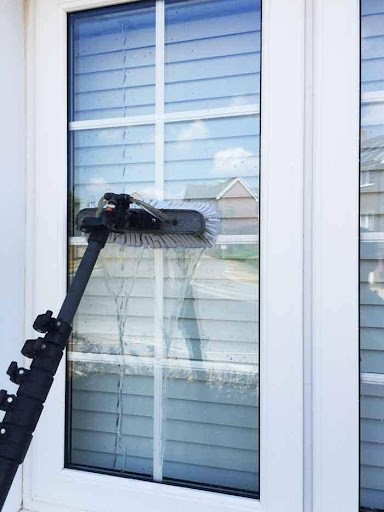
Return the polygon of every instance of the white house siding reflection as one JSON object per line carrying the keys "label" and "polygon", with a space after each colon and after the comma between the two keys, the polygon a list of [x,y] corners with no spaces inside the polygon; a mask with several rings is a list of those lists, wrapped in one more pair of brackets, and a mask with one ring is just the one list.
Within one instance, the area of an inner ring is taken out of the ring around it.
{"label": "white house siding reflection", "polygon": [[361,505],[367,509],[384,510],[384,504],[384,270],[384,66],[384,2],[362,1],[362,69],[361,140],[360,212],[361,243],[360,248],[360,332],[361,366]]}

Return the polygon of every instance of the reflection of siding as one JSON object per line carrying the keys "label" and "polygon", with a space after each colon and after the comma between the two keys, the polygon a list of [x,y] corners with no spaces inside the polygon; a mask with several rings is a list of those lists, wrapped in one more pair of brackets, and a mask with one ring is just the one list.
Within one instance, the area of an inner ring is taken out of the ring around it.
{"label": "reflection of siding", "polygon": [[382,373],[384,369],[384,338],[383,334],[384,322],[384,274],[380,272],[378,263],[384,255],[384,243],[370,242],[366,241],[361,243],[361,247],[360,280],[361,284],[360,291],[360,332],[362,372]]}
{"label": "reflection of siding", "polygon": [[[106,368],[98,365],[81,365],[73,364],[72,419],[71,456],[72,463],[97,467],[122,470],[129,468],[130,472],[152,475],[153,434],[153,377],[149,375],[128,375],[122,370],[110,367],[106,373]],[[121,394],[115,392],[121,385],[122,389]]]}
{"label": "reflection of siding", "polygon": [[154,7],[141,8],[136,6],[127,9],[126,15],[109,16],[101,22],[92,19],[92,15],[86,17],[85,13],[80,24],[75,24],[74,61],[75,87],[73,103],[74,103],[75,120],[95,119],[115,117],[123,117],[129,109],[129,115],[154,113],[155,95],[155,16]]}
{"label": "reflection of siding", "polygon": [[206,2],[188,6],[188,1],[180,9],[180,4],[169,3],[166,9],[165,54],[165,100],[167,112],[191,110],[196,109],[228,106],[233,104],[233,99],[240,98],[240,104],[259,104],[260,42],[260,12],[258,2],[243,0],[226,0],[220,2],[220,8],[216,2]]}
{"label": "reflection of siding", "polygon": [[[224,259],[221,251],[213,249],[200,257],[193,256],[193,251],[167,251],[164,269],[164,332],[169,357],[191,358],[190,345],[198,346],[203,360],[257,363],[258,312],[256,267],[258,262],[255,246],[248,245],[246,255],[241,253],[241,246],[236,246],[228,259]],[[122,251],[114,246],[107,246],[100,258],[89,282],[74,323],[73,350],[85,352],[119,354],[144,355],[153,355],[154,309],[154,266],[151,252],[126,248]]]}
{"label": "reflection of siding", "polygon": [[[165,376],[164,445],[164,477],[178,479],[182,473],[184,480],[226,487],[236,487],[245,491],[254,489],[258,471],[258,433],[257,384],[255,375],[228,374],[206,371],[196,372],[173,370],[167,372]],[[93,365],[75,364],[73,368],[75,377],[73,381],[72,460],[75,463],[152,475],[153,426],[153,378],[149,375],[128,375],[128,369],[123,377],[122,406],[119,406],[119,396],[115,393],[120,377],[118,367]]]}
{"label": "reflection of siding", "polygon": [[384,503],[383,499],[384,491],[384,386],[380,384],[363,384],[361,391],[361,459],[362,463],[361,482],[361,488],[362,504],[369,507],[382,509]]}
{"label": "reflection of siding", "polygon": [[[165,285],[165,337],[167,349],[171,357],[196,358],[206,360],[221,360],[252,363],[257,362],[257,337],[258,313],[257,309],[256,252],[254,246],[250,246],[250,258],[243,259],[239,248],[229,260],[222,259],[215,249],[207,252],[203,257],[196,259],[192,252],[181,251],[167,251],[164,269],[166,278]],[[169,300],[170,285],[178,297],[179,301]]]}
{"label": "reflection of siding", "polygon": [[[361,369],[364,374],[361,390],[361,505],[384,510],[384,388],[383,379],[370,377],[369,373],[384,374],[384,276],[381,262],[384,258],[384,243],[379,241],[369,241],[369,233],[365,233],[361,248],[361,297]],[[362,0],[362,113],[362,133],[361,170],[368,173],[362,176],[361,199],[361,212],[363,216],[369,215],[370,219],[362,218],[362,225],[371,231],[380,232],[379,236],[373,235],[374,239],[379,240],[384,228],[384,102],[368,102],[370,97],[380,98],[384,93],[384,2],[380,0]]]}
{"label": "reflection of siding", "polygon": [[[166,386],[165,393],[167,397],[165,409],[166,420],[165,429],[164,476],[168,478],[179,478],[181,473],[184,478],[193,482],[201,482],[253,491],[257,480],[258,466],[258,435],[257,384],[255,375],[227,374],[220,374],[213,372],[184,372],[174,371],[166,374]],[[180,472],[180,464],[184,466]]]}
{"label": "reflection of siding", "polygon": [[258,200],[255,196],[251,195],[249,190],[244,187],[241,182],[236,182],[233,186],[218,199],[218,206],[222,219],[221,230],[221,234],[250,235],[257,235],[259,232],[259,223]]}
{"label": "reflection of siding", "polygon": [[[154,305],[154,270],[153,251],[114,246],[107,246],[100,256],[93,272],[76,316],[73,327],[73,350],[85,352],[142,355],[153,355]],[[83,253],[84,248],[76,248],[75,256],[80,258]]]}

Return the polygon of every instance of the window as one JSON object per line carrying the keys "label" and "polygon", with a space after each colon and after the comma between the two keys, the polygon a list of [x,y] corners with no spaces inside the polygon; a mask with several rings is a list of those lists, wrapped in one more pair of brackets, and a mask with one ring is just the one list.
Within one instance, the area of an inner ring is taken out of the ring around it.
{"label": "window", "polygon": [[361,56],[362,60],[361,105],[361,176],[363,181],[367,175],[369,184],[361,188],[360,203],[361,233],[360,272],[360,330],[361,364],[361,506],[365,509],[384,510],[384,336],[383,308],[384,300],[383,274],[384,250],[383,198],[384,156],[384,1],[375,2],[368,0],[362,0],[362,27]]}
{"label": "window", "polygon": [[[29,319],[48,307],[57,310],[65,296],[67,267],[71,276],[84,250],[85,240],[72,228],[77,209],[93,204],[106,189],[132,191],[164,199],[214,201],[223,213],[222,231],[211,251],[147,251],[109,245],[103,251],[74,324],[74,334],[65,364],[60,368],[25,467],[24,507],[32,511],[63,509],[118,510],[128,502],[139,512],[194,512],[199,505],[209,512],[303,511],[303,396],[303,206],[304,60],[303,5],[301,1],[270,0],[263,5],[263,46],[259,49],[260,3],[253,1],[124,2],[120,0],[39,0],[28,10],[29,124],[31,131],[29,168],[31,201],[27,299]],[[122,44],[121,51],[103,49],[101,41]],[[263,93],[260,99],[260,49],[263,54]],[[119,66],[108,67],[107,54],[121,60]],[[218,30],[231,30],[226,47]],[[99,69],[91,69],[95,62],[93,53],[101,52]],[[68,240],[66,229],[68,194],[70,199]],[[103,75],[109,77],[110,94],[106,95]],[[68,62],[66,49],[68,31],[70,36]]]}
{"label": "window", "polygon": [[[68,357],[69,398],[66,460],[68,467],[106,472],[257,497],[259,490],[259,374],[258,370],[259,206],[260,45],[261,3],[248,0],[201,0],[197,1],[142,2],[72,14],[69,19],[70,86],[69,94],[70,120],[69,194],[71,218],[82,208],[95,204],[106,191],[133,193],[167,200],[208,201],[217,204],[223,218],[217,245],[210,250],[148,250],[110,245],[105,249],[95,268],[74,323],[72,342]],[[72,227],[68,270],[73,273],[83,252],[85,242]]]}

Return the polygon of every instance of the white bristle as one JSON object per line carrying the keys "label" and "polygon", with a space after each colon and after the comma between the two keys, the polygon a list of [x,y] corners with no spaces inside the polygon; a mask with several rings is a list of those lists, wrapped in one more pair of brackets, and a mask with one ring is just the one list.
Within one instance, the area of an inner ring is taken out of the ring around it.
{"label": "white bristle", "polygon": [[[142,200],[158,209],[183,209],[194,210],[199,212],[203,215],[205,223],[205,229],[203,235],[179,234],[166,234],[164,235],[152,233],[128,233],[120,234],[112,232],[108,239],[108,243],[121,244],[133,247],[164,248],[176,248],[180,247],[189,248],[208,248],[214,245],[219,230],[220,218],[218,210],[214,203],[187,202],[177,201],[159,201],[146,198]],[[137,206],[132,204],[132,208],[140,208]]]}

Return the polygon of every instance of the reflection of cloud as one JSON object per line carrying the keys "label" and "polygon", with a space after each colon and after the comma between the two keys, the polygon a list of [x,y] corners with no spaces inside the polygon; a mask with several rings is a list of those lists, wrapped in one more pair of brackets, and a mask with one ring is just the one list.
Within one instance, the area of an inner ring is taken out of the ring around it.
{"label": "reflection of cloud", "polygon": [[247,97],[243,96],[236,96],[232,98],[230,102],[230,106],[241,106],[249,104],[249,100]]}
{"label": "reflection of cloud", "polygon": [[239,176],[243,172],[257,169],[258,160],[256,156],[251,152],[242,147],[237,147],[233,148],[230,148],[216,152],[214,159],[214,172],[217,174],[227,174],[232,176],[236,175]]}
{"label": "reflection of cloud", "polygon": [[89,184],[92,185],[106,185],[107,183],[107,182],[104,178],[95,176],[97,177],[92,177]]}
{"label": "reflection of cloud", "polygon": [[122,134],[121,130],[111,129],[107,129],[103,130],[100,130],[98,134],[97,133],[98,142],[118,142],[122,140]]}
{"label": "reflection of cloud", "polygon": [[178,137],[178,141],[188,141],[196,139],[206,138],[208,134],[208,129],[205,123],[200,120],[198,120],[191,123],[183,129],[180,133]]}

